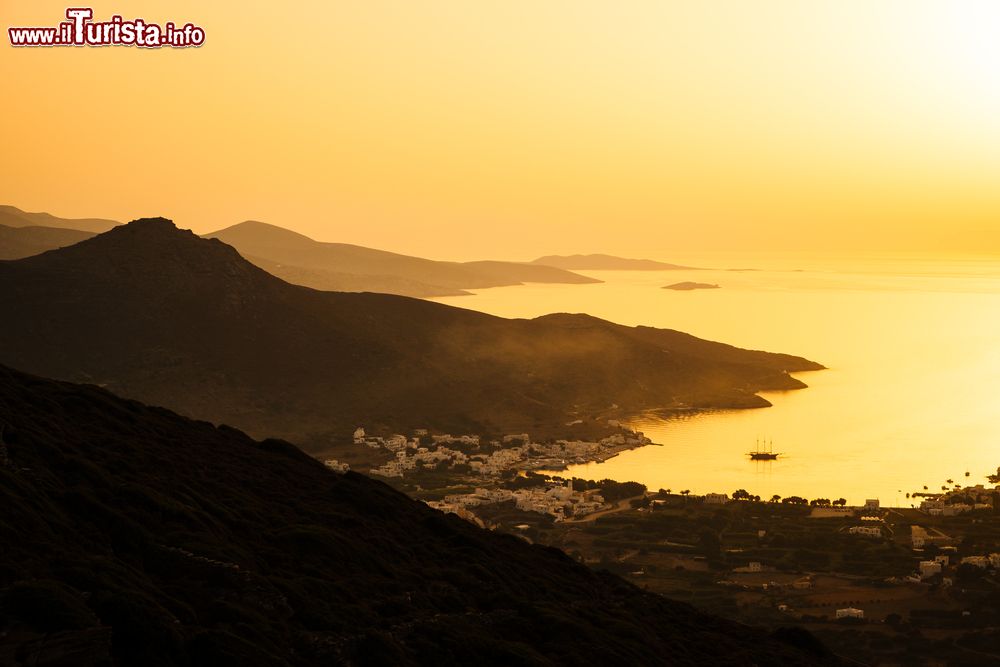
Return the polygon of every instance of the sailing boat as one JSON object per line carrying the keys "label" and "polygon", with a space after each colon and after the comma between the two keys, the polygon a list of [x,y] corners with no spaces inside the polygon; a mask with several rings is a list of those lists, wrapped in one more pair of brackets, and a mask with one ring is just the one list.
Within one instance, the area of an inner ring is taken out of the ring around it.
{"label": "sailing boat", "polygon": [[773,441],[770,441],[766,450],[762,448],[759,438],[756,443],[755,450],[748,453],[751,460],[776,460],[780,454],[773,452]]}

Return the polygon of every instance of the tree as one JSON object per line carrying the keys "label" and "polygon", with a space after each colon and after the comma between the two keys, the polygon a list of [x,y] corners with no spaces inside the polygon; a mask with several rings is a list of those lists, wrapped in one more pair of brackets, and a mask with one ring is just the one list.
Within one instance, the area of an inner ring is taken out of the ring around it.
{"label": "tree", "polygon": [[749,500],[750,496],[749,492],[742,488],[738,489],[732,493],[732,500]]}
{"label": "tree", "polygon": [[708,529],[703,529],[699,536],[699,547],[704,556],[709,558],[718,557],[721,553],[721,541],[717,533]]}
{"label": "tree", "polygon": [[970,583],[978,580],[985,576],[985,569],[969,563],[961,563],[956,569],[956,579],[961,582],[966,583]]}
{"label": "tree", "polygon": [[609,502],[613,502],[640,495],[646,493],[646,486],[633,481],[623,482],[619,482],[609,479],[605,479],[598,482],[598,486],[604,499]]}
{"label": "tree", "polygon": [[771,497],[770,502],[773,503],[777,503],[781,500],[781,496],[777,494],[775,494]]}

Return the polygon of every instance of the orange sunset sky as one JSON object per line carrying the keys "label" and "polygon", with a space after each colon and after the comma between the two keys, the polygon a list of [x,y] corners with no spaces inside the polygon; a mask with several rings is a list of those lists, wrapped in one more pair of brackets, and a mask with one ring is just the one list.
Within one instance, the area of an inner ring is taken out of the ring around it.
{"label": "orange sunset sky", "polygon": [[547,253],[600,252],[668,258],[675,252],[748,249],[1000,254],[1000,3],[992,1],[638,1],[480,0],[272,2],[106,1],[92,5],[98,21],[117,13],[158,23],[190,21],[205,28],[206,44],[199,49],[77,48],[12,48],[5,32],[9,26],[52,26],[63,20],[66,4],[40,0],[2,0],[0,203],[71,217],[171,216],[179,225],[203,233],[250,218],[272,222],[323,240],[350,242],[431,257],[528,259]]}

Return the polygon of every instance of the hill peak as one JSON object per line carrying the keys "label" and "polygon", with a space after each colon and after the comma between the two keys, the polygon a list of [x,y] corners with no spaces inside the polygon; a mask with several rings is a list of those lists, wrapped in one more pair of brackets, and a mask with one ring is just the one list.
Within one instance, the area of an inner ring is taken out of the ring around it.
{"label": "hill peak", "polygon": [[160,216],[155,217],[141,218],[132,221],[120,227],[124,229],[131,228],[133,229],[140,228],[146,229],[149,228],[158,228],[174,230],[178,229],[171,219]]}
{"label": "hill peak", "polygon": [[175,291],[184,285],[191,289],[209,287],[209,277],[216,277],[216,288],[225,285],[227,290],[241,284],[244,288],[259,287],[271,281],[280,282],[247,261],[232,247],[216,239],[203,239],[191,231],[177,228],[171,220],[162,216],[137,219],[68,247],[19,260],[27,266],[58,268],[64,275],[68,272],[81,278],[87,276],[104,284],[111,282],[132,284],[143,283],[160,295],[168,287]]}
{"label": "hill peak", "polygon": [[248,220],[205,235],[206,238],[214,238],[224,236],[232,239],[272,242],[276,241],[295,242],[300,242],[309,244],[320,243],[305,235],[270,223],[253,220]]}
{"label": "hill peak", "polygon": [[164,217],[149,217],[136,219],[107,231],[100,235],[107,238],[126,237],[133,239],[140,237],[167,237],[179,235],[196,236],[189,230],[182,230],[176,227],[173,221]]}
{"label": "hill peak", "polygon": [[80,248],[106,248],[124,251],[121,256],[126,258],[130,256],[145,256],[150,250],[168,256],[167,250],[197,252],[213,252],[220,258],[225,257],[230,260],[237,259],[244,261],[232,247],[214,239],[203,239],[190,230],[178,228],[171,219],[160,217],[150,217],[137,219],[98,235],[79,245]]}
{"label": "hill peak", "polygon": [[190,230],[178,228],[172,220],[164,217],[149,217],[136,219],[93,237],[93,241],[103,240],[106,242],[110,240],[127,239],[131,243],[160,240],[171,240],[177,242],[197,243],[205,241]]}

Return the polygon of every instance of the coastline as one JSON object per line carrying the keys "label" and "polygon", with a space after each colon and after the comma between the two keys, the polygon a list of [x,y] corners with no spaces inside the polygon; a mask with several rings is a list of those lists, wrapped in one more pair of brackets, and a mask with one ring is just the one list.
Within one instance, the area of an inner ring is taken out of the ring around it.
{"label": "coastline", "polygon": [[659,447],[664,445],[650,441],[646,443],[616,445],[606,450],[589,457],[580,457],[576,461],[556,463],[552,459],[542,460],[546,463],[539,465],[531,465],[532,461],[516,468],[520,470],[542,473],[551,473],[564,472],[572,465],[583,465],[595,463],[602,463],[614,458],[625,452],[651,446]]}

